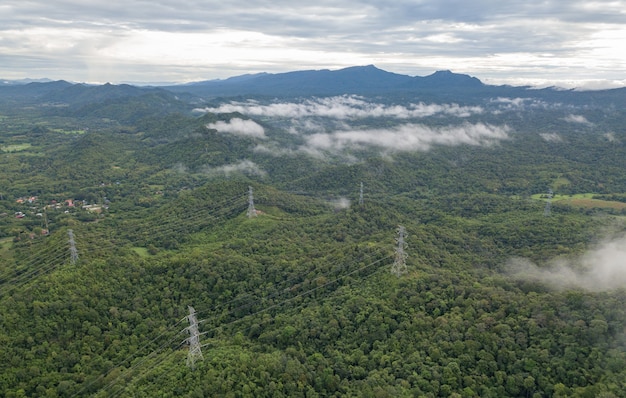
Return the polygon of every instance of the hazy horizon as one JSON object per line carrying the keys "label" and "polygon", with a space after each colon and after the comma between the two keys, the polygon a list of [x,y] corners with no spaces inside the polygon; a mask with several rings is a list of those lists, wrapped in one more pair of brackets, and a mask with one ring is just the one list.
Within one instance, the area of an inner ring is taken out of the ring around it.
{"label": "hazy horizon", "polygon": [[[56,79],[43,76],[39,77],[30,77],[10,79],[0,76],[0,83],[11,84],[24,84],[36,82],[41,83],[59,81],[65,81],[77,84],[91,84],[96,85],[113,84],[115,85],[126,84],[138,86],[172,86],[190,84],[211,81],[223,81],[244,76],[248,76],[265,74],[274,75],[293,72],[308,71],[312,70],[300,69],[302,70],[290,70],[282,72],[253,72],[224,77],[207,78],[189,81],[185,80],[181,81],[164,81],[150,80],[149,76],[146,80],[133,81],[80,81],[63,78]],[[545,88],[568,89],[591,90],[600,90],[626,87],[626,85],[614,84],[597,81],[593,82],[573,81],[549,82],[536,81],[500,82],[484,79],[480,76],[451,71],[453,73],[467,75],[478,79],[483,83],[489,85],[508,85],[516,87]],[[412,77],[426,77],[442,70],[436,70],[428,74],[416,75],[409,75],[382,69],[387,72],[399,74]],[[367,65],[357,65],[336,69],[321,68],[314,71],[322,71],[326,70],[337,71],[343,69],[354,67],[363,67]]]}

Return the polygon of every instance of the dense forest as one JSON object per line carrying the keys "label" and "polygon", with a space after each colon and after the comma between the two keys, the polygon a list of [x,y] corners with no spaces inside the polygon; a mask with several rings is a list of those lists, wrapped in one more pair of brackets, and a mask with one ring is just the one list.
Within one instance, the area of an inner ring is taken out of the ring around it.
{"label": "dense forest", "polygon": [[0,89],[0,396],[5,397],[326,397],[626,397],[626,118],[623,91],[577,92],[500,88],[495,97],[483,87],[479,93],[405,91],[376,95],[201,97],[164,90],[109,85],[89,87],[59,82]]}

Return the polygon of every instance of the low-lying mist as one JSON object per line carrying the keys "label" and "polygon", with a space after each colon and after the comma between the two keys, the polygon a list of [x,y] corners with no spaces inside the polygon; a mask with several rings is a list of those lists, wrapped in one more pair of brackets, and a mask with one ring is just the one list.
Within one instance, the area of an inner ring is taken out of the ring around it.
{"label": "low-lying mist", "polygon": [[577,258],[563,258],[553,259],[543,266],[539,266],[524,258],[511,258],[506,265],[506,272],[515,279],[542,283],[558,290],[578,288],[596,292],[605,291],[621,288],[626,288],[626,235],[615,239],[604,241]]}
{"label": "low-lying mist", "polygon": [[482,114],[485,110],[479,106],[464,106],[453,103],[443,104],[410,103],[405,105],[385,104],[369,101],[363,97],[352,95],[344,95],[326,98],[316,98],[308,99],[298,102],[278,102],[263,104],[253,100],[241,102],[232,102],[215,107],[209,107],[198,111],[217,113],[226,113],[237,112],[252,116],[301,118],[306,117],[323,117],[335,119],[351,119],[389,117],[401,119],[414,118],[421,118],[440,114],[444,115],[464,118],[476,114]]}

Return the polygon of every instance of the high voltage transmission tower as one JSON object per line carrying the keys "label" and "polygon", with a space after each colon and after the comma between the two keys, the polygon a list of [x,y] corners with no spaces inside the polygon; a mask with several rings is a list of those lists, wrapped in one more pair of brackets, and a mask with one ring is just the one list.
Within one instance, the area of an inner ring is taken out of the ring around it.
{"label": "high voltage transmission tower", "polygon": [[186,329],[189,331],[190,337],[186,340],[189,344],[189,350],[186,365],[194,371],[196,361],[204,359],[201,350],[200,337],[199,339],[200,334],[198,328],[198,322],[196,316],[195,310],[192,306],[188,306],[189,311],[189,315],[187,316],[190,326]]}
{"label": "high voltage transmission tower", "polygon": [[395,259],[391,269],[392,274],[396,275],[398,277],[408,272],[408,269],[406,263],[407,253],[406,255],[405,248],[406,244],[405,243],[406,232],[404,226],[399,226],[398,229],[397,246],[395,254]]}
{"label": "high voltage transmission tower", "polygon": [[553,196],[553,192],[550,188],[548,191],[546,204],[544,210],[544,216],[550,216],[551,214],[551,201]]}
{"label": "high voltage transmission tower", "polygon": [[362,181],[360,184],[360,191],[359,198],[359,202],[358,202],[360,206],[362,206],[364,201],[363,198],[364,186]]}
{"label": "high voltage transmission tower", "polygon": [[70,251],[70,263],[73,265],[78,261],[79,257],[78,252],[75,245],[75,241],[73,231],[72,229],[68,230],[69,239]]}
{"label": "high voltage transmission tower", "polygon": [[249,202],[247,214],[248,218],[252,218],[257,216],[257,212],[254,206],[253,190],[251,186],[249,186],[248,195],[248,204]]}

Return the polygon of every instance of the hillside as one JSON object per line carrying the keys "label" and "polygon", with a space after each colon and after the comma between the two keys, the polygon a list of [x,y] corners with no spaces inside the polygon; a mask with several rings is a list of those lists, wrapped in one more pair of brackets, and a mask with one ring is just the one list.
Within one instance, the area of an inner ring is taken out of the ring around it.
{"label": "hillside", "polygon": [[442,71],[423,78],[395,75],[370,66],[341,70],[251,75],[172,88],[73,85],[62,81],[0,86],[0,344],[0,397],[352,396],[357,397],[620,397],[626,395],[626,245],[626,123],[624,90],[583,92],[488,86],[471,77]]}

